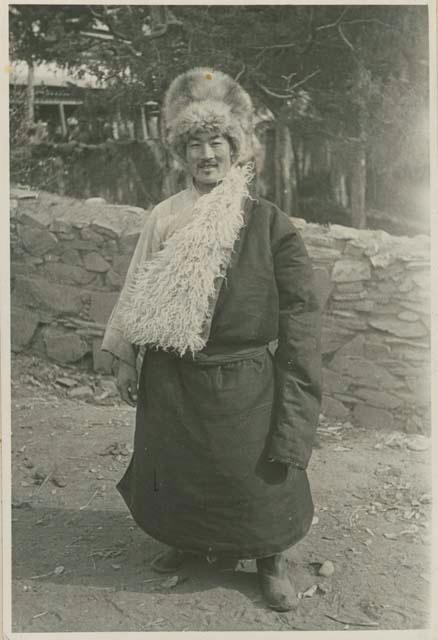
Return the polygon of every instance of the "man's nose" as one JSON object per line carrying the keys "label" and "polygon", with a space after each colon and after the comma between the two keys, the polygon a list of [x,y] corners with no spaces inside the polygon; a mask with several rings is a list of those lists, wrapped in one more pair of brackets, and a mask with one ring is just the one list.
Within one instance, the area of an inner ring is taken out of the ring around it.
{"label": "man's nose", "polygon": [[206,143],[204,143],[201,147],[201,155],[202,159],[207,159],[214,158],[214,153],[213,149],[210,144]]}

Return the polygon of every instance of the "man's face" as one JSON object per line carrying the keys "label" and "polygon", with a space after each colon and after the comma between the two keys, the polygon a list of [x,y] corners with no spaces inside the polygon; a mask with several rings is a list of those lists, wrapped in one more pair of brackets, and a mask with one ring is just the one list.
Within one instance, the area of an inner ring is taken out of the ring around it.
{"label": "man's face", "polygon": [[221,180],[225,177],[232,165],[231,150],[230,144],[226,138],[218,134],[206,132],[200,132],[190,138],[187,144],[186,155],[189,170],[199,190],[203,192],[208,192]]}

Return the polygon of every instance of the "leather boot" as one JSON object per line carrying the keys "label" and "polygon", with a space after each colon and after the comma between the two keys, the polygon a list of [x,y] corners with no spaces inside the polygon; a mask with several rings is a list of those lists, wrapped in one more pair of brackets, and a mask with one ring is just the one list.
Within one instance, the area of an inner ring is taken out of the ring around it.
{"label": "leather boot", "polygon": [[282,553],[256,560],[259,581],[262,593],[268,606],[277,611],[288,611],[297,607],[298,601],[295,590],[287,572],[287,565],[285,556]]}
{"label": "leather boot", "polygon": [[154,557],[150,564],[151,568],[156,572],[161,573],[175,573],[184,564],[187,554],[178,549],[172,548],[160,553]]}

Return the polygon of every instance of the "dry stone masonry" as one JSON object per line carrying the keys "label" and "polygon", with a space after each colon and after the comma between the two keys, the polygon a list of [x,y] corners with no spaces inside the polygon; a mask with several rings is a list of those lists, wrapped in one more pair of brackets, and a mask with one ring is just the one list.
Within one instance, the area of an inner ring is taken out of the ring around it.
{"label": "dry stone masonry", "polygon": [[[400,428],[410,432],[427,431],[429,427],[430,377],[430,242],[428,236],[394,237],[382,231],[357,230],[337,225],[326,227],[293,219],[301,232],[313,262],[320,301],[323,308],[324,412],[328,417],[344,421],[349,420],[363,427]],[[59,363],[75,363],[106,373],[110,372],[111,358],[99,350],[105,325],[116,301],[141,229],[148,215],[148,211],[130,206],[109,205],[100,199],[80,201],[43,193],[34,198],[25,198],[20,191],[15,198],[13,191],[11,205],[11,326],[13,350],[33,350]]]}

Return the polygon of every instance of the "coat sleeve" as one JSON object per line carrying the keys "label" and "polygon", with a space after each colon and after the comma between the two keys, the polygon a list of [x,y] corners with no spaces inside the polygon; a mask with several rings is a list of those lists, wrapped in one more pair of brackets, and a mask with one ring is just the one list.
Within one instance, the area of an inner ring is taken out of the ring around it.
{"label": "coat sleeve", "polygon": [[127,294],[127,287],[134,275],[138,266],[142,261],[150,259],[153,254],[159,249],[161,240],[158,224],[158,218],[162,207],[157,206],[151,213],[147,220],[140,236],[127,273],[124,286],[121,292],[117,303],[112,312],[107,324],[101,348],[103,351],[107,351],[120,360],[125,362],[135,367],[138,347],[132,344],[124,337],[122,328],[123,324],[123,318],[120,311],[124,298]]}
{"label": "coat sleeve", "polygon": [[312,266],[302,239],[289,218],[282,213],[281,228],[273,248],[275,276],[279,295],[279,314],[278,345],[275,355],[276,394],[275,415],[271,439],[269,445],[268,456],[278,461],[288,463],[303,469],[307,467],[310,458],[321,405],[321,328],[319,303],[316,294]]}

